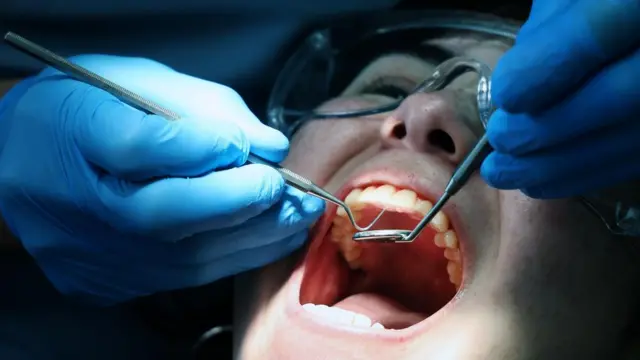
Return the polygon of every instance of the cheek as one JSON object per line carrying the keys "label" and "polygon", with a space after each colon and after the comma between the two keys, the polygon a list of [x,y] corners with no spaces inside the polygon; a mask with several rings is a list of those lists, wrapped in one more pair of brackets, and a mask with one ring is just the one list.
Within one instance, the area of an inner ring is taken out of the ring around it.
{"label": "cheek", "polygon": [[[501,294],[522,305],[531,303],[532,299],[539,303],[549,301],[549,306],[563,306],[576,307],[574,303],[584,303],[586,298],[597,303],[595,293],[604,294],[624,291],[624,283],[634,276],[628,269],[631,264],[624,263],[626,248],[612,238],[602,224],[576,201],[567,200],[542,201],[530,199],[516,191],[501,192],[501,241],[499,252],[498,268],[495,274],[500,291],[507,292]],[[562,294],[564,299],[545,298],[553,294]]]}
{"label": "cheek", "polygon": [[[575,257],[576,243],[582,243],[586,235],[581,230],[575,220],[583,215],[576,212],[579,211],[565,200],[555,201],[541,201],[527,198],[517,191],[501,191],[501,238],[508,239],[501,244],[499,262],[503,267],[501,277],[507,282],[512,282],[514,287],[534,287],[537,281],[550,277],[552,273],[558,273],[562,271],[566,264],[572,262],[571,258]],[[521,284],[526,279],[527,285]]]}
{"label": "cheek", "polygon": [[284,161],[283,165],[321,185],[325,184],[348,160],[357,155],[379,139],[380,121],[359,119],[342,119],[338,120],[314,120],[302,127],[292,140],[288,157]]}

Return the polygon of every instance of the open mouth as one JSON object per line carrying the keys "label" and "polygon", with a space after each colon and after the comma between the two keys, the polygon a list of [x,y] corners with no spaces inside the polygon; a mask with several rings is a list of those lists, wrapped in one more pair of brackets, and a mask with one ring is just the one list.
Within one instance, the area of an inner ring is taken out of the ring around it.
{"label": "open mouth", "polygon": [[[440,310],[453,299],[463,282],[463,258],[457,235],[447,215],[440,212],[414,242],[405,244],[383,243],[357,243],[350,238],[357,231],[352,226],[343,210],[329,205],[323,218],[315,227],[315,232],[306,257],[299,298],[301,306],[319,320],[343,326],[363,328],[372,331],[384,331],[405,329],[420,323]],[[375,225],[373,229],[397,229],[412,230],[433,205],[433,199],[428,199],[424,192],[392,180],[395,176],[388,174],[377,181],[369,177],[364,181],[352,181],[337,194],[354,212],[359,223],[369,223],[384,207],[387,211]]]}

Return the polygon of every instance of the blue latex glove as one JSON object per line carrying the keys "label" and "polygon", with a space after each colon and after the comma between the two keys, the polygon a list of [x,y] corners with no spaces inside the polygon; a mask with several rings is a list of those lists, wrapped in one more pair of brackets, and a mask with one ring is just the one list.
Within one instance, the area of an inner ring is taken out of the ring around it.
{"label": "blue latex glove", "polygon": [[487,131],[490,142],[495,150],[482,165],[481,174],[491,186],[503,189],[520,189],[533,198],[556,198],[573,196],[629,180],[637,179],[640,175],[640,163],[635,158],[640,150],[640,2],[633,0],[535,0],[528,20],[517,37],[516,45],[499,61],[493,76],[492,97],[499,109],[490,120]]}
{"label": "blue latex glove", "polygon": [[249,150],[273,161],[282,161],[288,150],[288,141],[282,134],[261,124],[237,94],[229,88],[181,74],[161,64],[145,59],[98,56],[80,56],[74,61],[125,87],[184,115],[185,119],[173,122],[135,110],[103,91],[71,79],[50,68],[18,85],[0,101],[0,203],[5,220],[54,285],[62,292],[101,304],[109,304],[161,291],[206,284],[220,278],[267,264],[298,248],[306,239],[308,226],[323,212],[323,202],[285,186],[283,179],[274,169],[260,165],[244,165]]}

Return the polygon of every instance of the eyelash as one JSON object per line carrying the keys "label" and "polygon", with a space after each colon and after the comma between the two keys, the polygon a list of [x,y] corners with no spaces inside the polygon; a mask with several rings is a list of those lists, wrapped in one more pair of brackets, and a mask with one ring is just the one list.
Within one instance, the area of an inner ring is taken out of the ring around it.
{"label": "eyelash", "polygon": [[365,94],[372,94],[386,96],[390,98],[396,99],[400,99],[405,98],[409,95],[411,90],[407,89],[406,90],[406,86],[402,86],[394,83],[393,79],[388,77],[380,76],[371,81],[363,87],[360,93]]}

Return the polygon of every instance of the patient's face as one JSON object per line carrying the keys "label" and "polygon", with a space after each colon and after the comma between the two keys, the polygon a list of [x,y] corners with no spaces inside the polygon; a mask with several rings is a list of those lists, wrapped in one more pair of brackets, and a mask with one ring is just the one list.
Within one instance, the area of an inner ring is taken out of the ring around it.
{"label": "patient's face", "polygon": [[[498,191],[487,186],[477,174],[460,193],[456,195],[413,244],[355,243],[349,239],[355,231],[335,206],[330,206],[311,232],[309,246],[304,251],[241,278],[236,296],[238,303],[236,334],[241,359],[598,359],[621,358],[621,348],[627,345],[636,316],[638,276],[636,254],[624,240],[612,238],[594,216],[573,200],[541,201],[529,199],[517,191]],[[367,224],[383,206],[388,210],[376,227],[412,229],[437,198],[455,168],[482,133],[475,106],[476,74],[465,74],[439,92],[411,95],[395,112],[364,118],[319,120],[307,123],[294,136],[286,166],[318,183],[345,200],[356,211],[360,224]],[[392,54],[379,59],[363,69],[340,97],[326,100],[321,109],[337,111],[368,106],[396,93],[410,90],[438,65],[406,54]],[[436,39],[433,43],[494,66],[508,47],[499,41],[455,37]]]}

